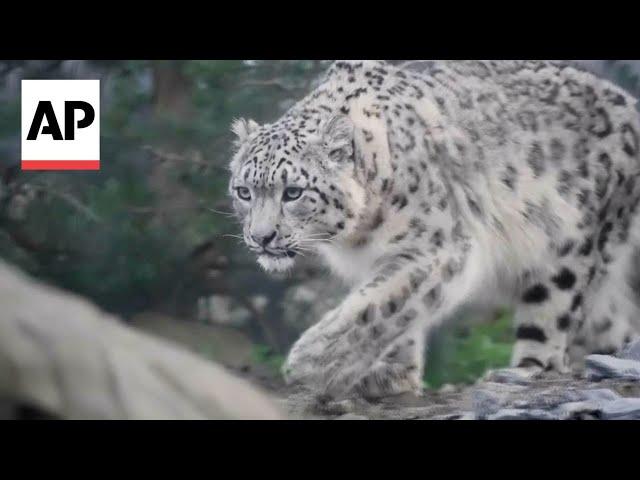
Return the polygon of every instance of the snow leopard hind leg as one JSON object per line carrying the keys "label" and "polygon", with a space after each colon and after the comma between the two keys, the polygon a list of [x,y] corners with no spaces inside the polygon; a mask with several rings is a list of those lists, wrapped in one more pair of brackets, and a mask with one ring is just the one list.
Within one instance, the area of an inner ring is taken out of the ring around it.
{"label": "snow leopard hind leg", "polygon": [[638,313],[638,302],[629,286],[634,249],[633,244],[629,242],[631,221],[634,215],[630,206],[638,203],[633,197],[615,194],[595,211],[586,211],[580,222],[579,236],[563,237],[548,253],[554,261],[527,276],[524,288],[518,300],[515,317],[515,344],[511,363],[512,367],[536,370],[550,370],[567,373],[574,367],[581,367],[584,355],[595,352],[616,353],[633,334],[632,324]]}
{"label": "snow leopard hind leg", "polygon": [[[584,356],[590,354],[601,354],[612,355],[617,354],[628,344],[640,337],[640,219],[636,212],[637,200],[630,200],[616,210],[616,223],[612,226],[605,243],[603,240],[599,254],[599,263],[592,273],[593,279],[584,299],[586,316],[584,324],[578,327],[569,349],[570,362],[575,369],[581,370],[584,365]],[[628,207],[631,219],[624,213]]]}
{"label": "snow leopard hind leg", "polygon": [[577,228],[581,236],[563,239],[553,251],[556,259],[552,271],[537,278],[523,293],[516,314],[516,342],[512,362],[512,366],[566,372],[571,370],[580,371],[584,364],[584,356],[592,353],[615,354],[640,333],[640,298],[637,287],[640,283],[640,220],[637,212],[640,201],[639,172],[630,168],[624,171],[617,170],[592,193],[604,197],[602,202],[584,211]]}

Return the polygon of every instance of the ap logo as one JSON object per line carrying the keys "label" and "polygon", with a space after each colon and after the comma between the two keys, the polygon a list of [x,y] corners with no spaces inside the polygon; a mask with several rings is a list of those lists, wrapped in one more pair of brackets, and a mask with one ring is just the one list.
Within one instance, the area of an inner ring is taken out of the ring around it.
{"label": "ap logo", "polygon": [[22,170],[100,170],[100,91],[99,80],[22,80]]}

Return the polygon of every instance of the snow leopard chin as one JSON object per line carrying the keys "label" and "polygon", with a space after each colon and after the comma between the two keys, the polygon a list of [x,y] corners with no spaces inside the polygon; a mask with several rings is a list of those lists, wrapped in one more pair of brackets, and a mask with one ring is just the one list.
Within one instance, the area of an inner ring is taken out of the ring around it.
{"label": "snow leopard chin", "polygon": [[288,271],[292,269],[295,263],[294,259],[287,256],[280,257],[266,254],[261,254],[263,255],[259,255],[257,260],[259,265],[268,273],[283,273]]}

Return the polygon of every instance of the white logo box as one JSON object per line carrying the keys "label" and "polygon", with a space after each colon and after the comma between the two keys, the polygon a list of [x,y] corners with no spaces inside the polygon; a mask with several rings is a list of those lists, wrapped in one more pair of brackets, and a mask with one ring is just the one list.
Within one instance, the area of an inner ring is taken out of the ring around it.
{"label": "white logo box", "polygon": [[[100,170],[100,80],[22,80],[21,105],[22,146],[21,155],[23,170]],[[78,109],[74,111],[74,139],[55,139],[51,133],[41,133],[50,126],[46,115],[37,129],[38,133],[35,141],[27,138],[35,118],[39,102],[51,102],[60,133],[65,137],[65,102],[85,102],[91,105],[95,115],[92,123],[84,128],[78,128],[78,123],[83,121],[84,112]]]}

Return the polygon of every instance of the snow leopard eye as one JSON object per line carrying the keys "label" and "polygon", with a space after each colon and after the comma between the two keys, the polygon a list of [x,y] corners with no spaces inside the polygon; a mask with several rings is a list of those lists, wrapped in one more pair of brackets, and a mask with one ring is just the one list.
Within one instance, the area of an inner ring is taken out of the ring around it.
{"label": "snow leopard eye", "polygon": [[251,194],[250,190],[246,187],[238,187],[235,189],[238,197],[242,200],[247,201],[251,199]]}
{"label": "snow leopard eye", "polygon": [[293,201],[298,199],[302,195],[303,189],[299,187],[288,187],[284,190],[283,197],[283,201]]}

